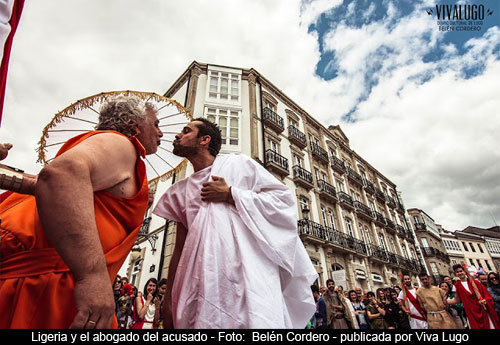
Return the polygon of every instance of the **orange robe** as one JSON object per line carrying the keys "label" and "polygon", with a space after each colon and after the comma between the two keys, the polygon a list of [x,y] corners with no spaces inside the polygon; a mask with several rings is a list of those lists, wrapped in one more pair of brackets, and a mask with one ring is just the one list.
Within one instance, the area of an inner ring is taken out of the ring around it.
{"label": "orange robe", "polygon": [[[34,197],[14,193],[0,204],[0,307],[0,328],[68,328],[77,314],[73,295],[75,277],[52,246],[45,235],[39,220]],[[144,162],[138,156],[145,157],[145,150],[136,138],[128,138],[137,149],[138,157],[136,164],[136,173],[139,189],[138,193],[130,199],[115,196],[105,191],[94,192],[94,203],[96,223],[110,278],[110,289],[116,275],[134,244],[143,221],[148,202],[148,184]],[[104,132],[118,133],[111,131],[92,131],[70,139],[60,150],[58,156],[93,135]],[[89,293],[99,293],[99,291],[89,291]]]}

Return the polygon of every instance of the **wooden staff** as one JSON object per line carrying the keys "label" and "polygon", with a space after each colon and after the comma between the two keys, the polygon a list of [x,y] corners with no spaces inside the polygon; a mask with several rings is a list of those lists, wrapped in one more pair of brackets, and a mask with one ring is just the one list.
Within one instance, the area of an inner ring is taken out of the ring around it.
{"label": "wooden staff", "polygon": [[402,272],[398,272],[398,277],[400,281],[402,293],[403,293],[404,301],[405,312],[409,313],[410,309],[409,308],[408,300],[404,283],[403,279],[403,275]]}
{"label": "wooden staff", "polygon": [[[470,282],[473,290],[475,294],[479,301],[480,303],[483,299],[477,287],[473,278],[471,277],[470,273],[467,268],[465,263],[463,261],[461,264],[467,276],[468,281]],[[487,306],[484,304],[482,304],[483,308],[486,310],[487,310]]]}

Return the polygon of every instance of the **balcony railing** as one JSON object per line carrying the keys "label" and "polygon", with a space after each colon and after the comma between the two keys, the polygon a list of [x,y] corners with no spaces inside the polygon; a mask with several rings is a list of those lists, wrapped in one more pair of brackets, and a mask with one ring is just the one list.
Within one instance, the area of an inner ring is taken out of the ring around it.
{"label": "balcony railing", "polygon": [[372,194],[376,193],[375,192],[375,187],[373,183],[365,179],[364,181],[365,183],[365,187],[366,191]]}
{"label": "balcony railing", "polygon": [[393,198],[389,196],[387,196],[387,200],[388,206],[392,208],[396,208],[397,204],[396,205],[396,200]]}
{"label": "balcony railing", "polygon": [[385,195],[382,191],[377,188],[375,188],[375,193],[376,197],[380,200],[384,202],[386,201],[385,196]]}
{"label": "balcony railing", "polygon": [[299,234],[312,236],[317,238],[339,246],[343,248],[349,249],[357,252],[361,254],[367,255],[367,248],[365,244],[361,241],[357,239],[352,236],[338,231],[333,228],[324,226],[318,223],[316,223],[308,219],[302,219],[298,221]]}
{"label": "balcony railing", "polygon": [[376,211],[373,211],[373,215],[375,220],[376,221],[383,225],[386,225],[385,218],[383,215]]}
{"label": "balcony railing", "polygon": [[311,173],[298,165],[296,165],[292,167],[293,171],[293,177],[295,182],[298,183],[302,183],[305,187],[310,188],[314,187],[313,186],[313,178]]}
{"label": "balcony railing", "polygon": [[385,218],[386,223],[386,227],[394,231],[396,231],[396,227],[394,222],[387,218]]}
{"label": "balcony railing", "polygon": [[346,169],[345,163],[343,161],[336,157],[332,155],[330,158],[331,158],[331,167],[336,171],[342,174],[345,173]]}
{"label": "balcony railing", "polygon": [[362,177],[351,168],[349,167],[347,167],[347,176],[354,182],[361,186],[363,186],[363,181]]}
{"label": "balcony railing", "polygon": [[320,197],[325,197],[330,200],[336,200],[337,196],[335,187],[323,180],[317,180],[318,188],[319,193]]}
{"label": "balcony railing", "polygon": [[354,206],[356,210],[357,211],[362,213],[368,217],[370,218],[374,217],[372,215],[371,209],[369,207],[358,201],[354,201]]}
{"label": "balcony railing", "polygon": [[266,166],[268,168],[274,170],[281,175],[287,176],[289,173],[288,159],[282,156],[276,152],[270,149],[265,152]]}
{"label": "balcony railing", "polygon": [[149,231],[149,227],[152,217],[149,217],[145,218],[138,233],[138,236],[147,236]]}
{"label": "balcony railing", "polygon": [[343,192],[338,192],[338,197],[340,202],[345,205],[352,207],[354,207],[354,205],[353,200],[351,196]]}
{"label": "balcony railing", "polygon": [[272,126],[276,131],[281,132],[284,130],[284,122],[283,118],[276,113],[274,111],[267,107],[265,107],[263,116],[264,122]]}
{"label": "balcony railing", "polygon": [[433,256],[438,257],[444,260],[449,260],[449,258],[448,254],[445,253],[436,248],[432,247],[422,247],[424,253],[425,254],[423,255],[428,257]]}
{"label": "balcony railing", "polygon": [[386,250],[382,247],[371,244],[366,244],[350,235],[340,232],[333,228],[325,226],[307,219],[302,219],[298,221],[298,229],[300,235],[306,235],[337,246],[344,249],[351,250],[363,255],[366,255],[372,258],[396,265],[398,265],[415,272],[419,272],[423,269],[420,263],[414,260],[404,258],[401,256]]}
{"label": "balcony railing", "polygon": [[417,230],[426,230],[426,225],[423,223],[416,223],[414,224],[416,229]]}
{"label": "balcony railing", "polygon": [[319,145],[311,141],[310,143],[311,153],[316,157],[327,163],[329,162],[329,159],[327,151],[326,151]]}
{"label": "balcony railing", "polygon": [[289,140],[294,143],[298,146],[302,148],[304,148],[307,144],[306,137],[304,133],[303,133],[293,125],[288,126]]}

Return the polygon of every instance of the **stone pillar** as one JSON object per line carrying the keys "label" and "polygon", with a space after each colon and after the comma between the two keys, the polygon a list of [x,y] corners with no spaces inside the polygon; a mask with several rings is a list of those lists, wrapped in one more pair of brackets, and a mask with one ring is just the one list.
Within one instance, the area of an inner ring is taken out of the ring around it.
{"label": "stone pillar", "polygon": [[250,71],[248,75],[249,101],[250,125],[250,135],[251,153],[251,157],[259,161],[259,153],[258,146],[259,148],[258,131],[258,123],[259,125],[258,117],[257,104],[256,83],[256,79],[257,75],[254,71]]}

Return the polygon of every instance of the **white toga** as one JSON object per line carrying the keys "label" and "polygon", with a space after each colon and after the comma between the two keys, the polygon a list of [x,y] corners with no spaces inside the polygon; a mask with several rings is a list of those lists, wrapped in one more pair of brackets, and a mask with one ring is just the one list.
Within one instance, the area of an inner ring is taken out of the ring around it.
{"label": "white toga", "polygon": [[[408,304],[410,311],[410,325],[411,329],[428,329],[428,325],[427,321],[417,319],[413,317],[412,316],[412,315],[416,315],[422,317],[426,317],[420,313],[415,307],[409,298],[408,299]],[[398,296],[398,299],[402,301],[402,305],[405,305],[403,293],[401,290]],[[408,290],[416,300],[416,294],[416,290],[417,289],[413,288],[412,289],[408,289]]]}
{"label": "white toga", "polygon": [[[160,200],[154,211],[158,215],[184,224],[189,229],[177,270],[172,292],[172,303],[175,328],[304,328],[315,311],[315,305],[310,286],[318,276],[297,233],[297,208],[290,190],[255,161],[243,155],[218,155],[212,166],[199,171],[170,187]],[[211,175],[224,177],[231,190],[235,206],[222,202],[202,202],[200,196],[201,184],[209,180]]]}

